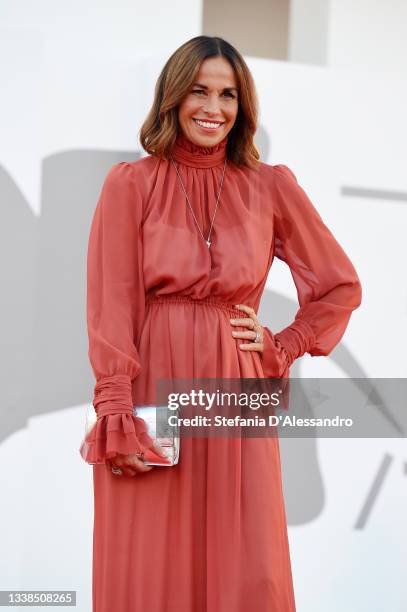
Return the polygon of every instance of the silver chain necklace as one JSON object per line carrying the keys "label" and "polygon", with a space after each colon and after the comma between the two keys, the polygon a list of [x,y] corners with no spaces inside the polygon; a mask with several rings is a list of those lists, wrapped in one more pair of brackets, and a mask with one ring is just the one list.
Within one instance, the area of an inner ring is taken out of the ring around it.
{"label": "silver chain necklace", "polygon": [[214,213],[212,219],[209,231],[208,237],[206,240],[196,218],[192,207],[186,191],[178,169],[172,157],[171,156],[171,160],[175,168],[187,201],[194,219],[196,225],[202,237],[205,241],[208,248],[209,249],[211,245],[210,234],[211,236],[212,229],[218,206],[222,189],[225,174],[227,157],[225,158],[222,176],[221,182],[218,194]]}

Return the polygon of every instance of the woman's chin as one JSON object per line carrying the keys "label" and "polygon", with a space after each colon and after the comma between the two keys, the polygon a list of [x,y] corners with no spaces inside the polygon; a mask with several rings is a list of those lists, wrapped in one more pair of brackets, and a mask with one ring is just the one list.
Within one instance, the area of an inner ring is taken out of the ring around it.
{"label": "woman's chin", "polygon": [[193,126],[193,129],[189,131],[188,137],[191,141],[200,146],[214,146],[220,142],[224,137],[224,129],[217,129],[213,131],[213,133],[195,126]]}

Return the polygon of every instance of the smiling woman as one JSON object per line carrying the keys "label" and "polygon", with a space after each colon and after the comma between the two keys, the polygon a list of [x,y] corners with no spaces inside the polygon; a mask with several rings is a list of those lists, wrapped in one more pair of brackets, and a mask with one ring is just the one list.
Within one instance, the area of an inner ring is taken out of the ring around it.
{"label": "smiling woman", "polygon": [[198,82],[193,85],[190,93],[186,95],[179,107],[178,119],[181,128],[186,137],[199,146],[214,146],[220,142],[232,128],[236,120],[238,109],[238,102],[237,91],[237,83],[234,71],[230,63],[222,57],[215,57],[204,60],[201,65],[197,77]]}
{"label": "smiling woman", "polygon": [[253,140],[257,125],[258,109],[258,99],[252,75],[243,58],[235,48],[221,38],[203,36],[192,39],[176,50],[163,67],[157,82],[155,96],[152,107],[140,131],[140,140],[144,149],[155,156],[164,159],[169,159],[177,137],[180,132],[191,142],[202,147],[214,147],[228,135],[226,146],[228,159],[235,163],[254,168],[258,167],[259,153]]}
{"label": "smiling woman", "polygon": [[[153,445],[141,420],[133,414],[133,406],[156,403],[159,380],[287,378],[292,362],[303,354],[327,355],[342,337],[351,314],[360,302],[360,285],[356,271],[287,166],[263,163],[253,141],[257,123],[257,97],[250,71],[238,51],[221,38],[201,36],[184,43],[169,59],[158,78],[153,105],[139,135],[147,157],[114,165],[106,177],[92,222],[88,250],[87,316],[89,337],[89,355],[96,379],[94,402],[98,423],[83,455],[93,466],[94,485],[93,612],[295,612],[295,606],[277,437],[182,437],[178,463],[171,467],[148,467],[143,461],[143,448]],[[256,315],[274,255],[288,263],[298,291],[299,308],[294,322],[277,335],[261,325]]]}

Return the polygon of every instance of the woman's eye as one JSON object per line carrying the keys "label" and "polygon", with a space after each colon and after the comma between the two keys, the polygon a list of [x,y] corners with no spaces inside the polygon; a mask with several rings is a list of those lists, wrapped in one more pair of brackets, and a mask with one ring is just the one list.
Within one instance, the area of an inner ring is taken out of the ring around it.
{"label": "woman's eye", "polygon": [[[234,99],[236,96],[231,92],[224,92],[223,95],[232,99]],[[204,94],[205,92],[205,91],[201,89],[199,90],[192,90],[192,93],[195,94]]]}

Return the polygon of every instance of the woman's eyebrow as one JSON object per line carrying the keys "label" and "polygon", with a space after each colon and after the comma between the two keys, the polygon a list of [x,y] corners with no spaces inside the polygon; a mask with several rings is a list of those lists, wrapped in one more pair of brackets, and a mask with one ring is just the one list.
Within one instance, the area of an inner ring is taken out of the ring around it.
{"label": "woman's eyebrow", "polygon": [[[194,83],[193,86],[198,86],[204,89],[207,89],[207,86],[203,84],[199,83]],[[227,91],[233,90],[238,91],[236,87],[226,87],[222,90],[224,91],[229,90]]]}

